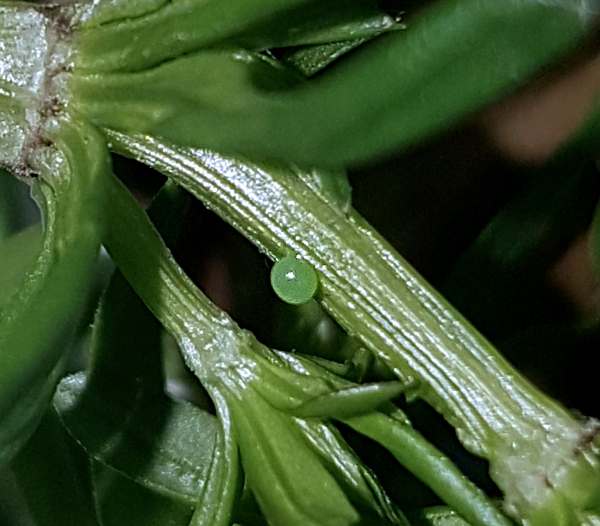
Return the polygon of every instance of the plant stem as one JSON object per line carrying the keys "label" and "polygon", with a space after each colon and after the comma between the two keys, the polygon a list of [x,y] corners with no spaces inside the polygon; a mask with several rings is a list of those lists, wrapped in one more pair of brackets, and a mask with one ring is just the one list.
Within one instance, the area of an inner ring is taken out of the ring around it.
{"label": "plant stem", "polygon": [[[134,198],[125,190],[117,179],[112,176],[109,187],[109,200],[114,206],[114,215],[108,223],[105,239],[106,246],[121,271],[148,307],[170,333],[176,337],[190,368],[203,380],[210,380],[211,368],[215,365],[211,360],[211,355],[218,363],[226,352],[234,360],[239,347],[246,344],[247,331],[242,331],[226,314],[217,307],[197,288],[174,260],[157,231],[148,229],[146,215],[130,212],[139,208]],[[131,243],[137,232],[146,233]],[[204,351],[201,357],[197,349]],[[128,229],[121,226],[126,222]]]}
{"label": "plant stem", "polygon": [[[555,506],[554,493],[570,493],[581,473],[595,472],[591,479],[597,481],[596,421],[581,422],[530,384],[383,239],[355,211],[343,212],[329,203],[291,170],[272,167],[268,168],[224,157],[209,151],[171,147],[149,137],[129,137],[116,132],[106,131],[113,147],[167,174],[195,195],[243,234],[272,259],[284,258],[290,249],[314,266],[320,276],[323,306],[349,333],[383,360],[401,380],[418,384],[411,396],[424,399],[444,415],[456,429],[459,437],[467,449],[490,460],[492,475],[506,493],[508,511],[522,517],[532,516],[533,524],[543,524],[545,510]],[[575,506],[588,506],[588,497],[577,494]],[[596,481],[589,489],[592,495],[598,490]],[[574,473],[575,481],[564,473]]]}

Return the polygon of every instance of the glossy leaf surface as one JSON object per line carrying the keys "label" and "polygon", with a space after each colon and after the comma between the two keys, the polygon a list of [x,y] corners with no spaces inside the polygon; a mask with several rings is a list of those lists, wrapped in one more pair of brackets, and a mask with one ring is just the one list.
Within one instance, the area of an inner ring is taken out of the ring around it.
{"label": "glossy leaf surface", "polygon": [[268,89],[274,78],[285,74],[275,68],[273,72],[252,52],[242,49],[231,54],[205,51],[190,54],[137,74],[94,74],[81,71],[74,79],[72,90],[81,110],[97,123],[129,133],[148,133],[182,145],[239,153],[259,158],[281,159],[324,166],[336,166],[362,160],[399,148],[406,148],[429,135],[456,123],[465,116],[519,85],[540,67],[558,58],[586,36],[592,16],[580,3],[569,0],[551,4],[534,1],[494,0],[449,0],[436,3],[415,19],[406,31],[385,35],[339,67],[311,82],[285,91]]}

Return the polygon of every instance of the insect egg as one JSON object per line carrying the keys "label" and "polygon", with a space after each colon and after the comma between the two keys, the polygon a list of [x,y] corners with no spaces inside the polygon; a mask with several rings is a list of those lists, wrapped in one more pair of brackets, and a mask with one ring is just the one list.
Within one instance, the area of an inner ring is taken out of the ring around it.
{"label": "insect egg", "polygon": [[305,261],[293,255],[290,255],[276,262],[271,271],[270,279],[272,287],[279,298],[288,303],[294,305],[300,305],[306,303],[316,294],[319,284],[319,279],[317,274],[313,267]]}

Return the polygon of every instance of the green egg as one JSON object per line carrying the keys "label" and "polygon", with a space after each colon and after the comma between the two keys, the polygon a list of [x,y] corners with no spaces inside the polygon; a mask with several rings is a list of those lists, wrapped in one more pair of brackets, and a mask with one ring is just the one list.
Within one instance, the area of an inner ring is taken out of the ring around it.
{"label": "green egg", "polygon": [[300,305],[305,303],[312,299],[318,290],[319,280],[317,273],[313,267],[305,261],[293,255],[290,255],[276,262],[272,269],[270,278],[272,287],[279,298],[288,303],[294,305]]}

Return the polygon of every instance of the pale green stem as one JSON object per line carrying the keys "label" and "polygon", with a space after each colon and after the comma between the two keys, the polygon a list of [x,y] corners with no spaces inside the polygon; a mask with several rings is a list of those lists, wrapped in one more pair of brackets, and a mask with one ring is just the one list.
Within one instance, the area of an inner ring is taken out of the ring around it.
{"label": "pale green stem", "polygon": [[[133,198],[114,176],[109,187],[109,200],[114,206],[108,226],[105,241],[107,248],[120,270],[153,313],[171,334],[175,336],[189,367],[210,386],[212,368],[239,364],[239,348],[248,343],[244,339],[249,334],[239,328],[228,315],[218,308],[197,288],[174,260],[157,231],[147,228],[148,218],[142,213],[132,213],[140,208]],[[144,236],[138,237],[132,242],[132,236],[138,236],[138,232],[144,232]]]}
{"label": "pale green stem", "polygon": [[566,462],[581,451],[581,444],[595,438],[596,422],[580,422],[530,384],[383,239],[353,209],[345,213],[332,205],[291,170],[272,167],[268,168],[227,158],[208,151],[171,147],[148,136],[130,137],[107,130],[112,147],[147,164],[172,177],[237,229],[272,259],[281,259],[291,250],[313,265],[320,275],[323,306],[348,332],[388,364],[397,376],[405,382],[418,382],[414,395],[424,399],[444,415],[456,429],[460,439],[469,450],[490,460],[492,474],[508,495],[509,507],[513,513],[525,513],[529,506],[537,507],[551,498],[554,485],[560,486]]}

